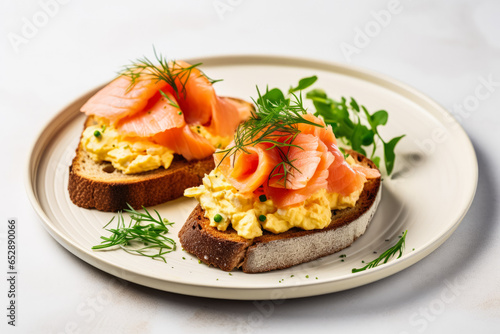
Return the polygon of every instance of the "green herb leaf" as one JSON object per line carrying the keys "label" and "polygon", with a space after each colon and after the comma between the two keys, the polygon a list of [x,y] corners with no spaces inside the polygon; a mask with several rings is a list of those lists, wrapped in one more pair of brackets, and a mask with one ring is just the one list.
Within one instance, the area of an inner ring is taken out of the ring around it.
{"label": "green herb leaf", "polygon": [[[394,169],[395,159],[394,149],[396,145],[403,136],[397,137],[386,143],[378,132],[378,127],[386,125],[388,120],[388,113],[384,110],[379,110],[371,115],[363,105],[359,105],[357,101],[351,97],[348,105],[346,98],[342,97],[340,101],[336,101],[328,97],[324,90],[318,89],[314,89],[306,93],[306,98],[310,99],[313,103],[316,110],[315,115],[322,116],[326,123],[331,126],[337,138],[354,150],[366,156],[366,147],[372,147],[371,159],[379,168],[381,159],[375,155],[377,150],[376,136],[383,143],[384,147],[384,158],[387,174],[390,175]],[[369,126],[362,124],[359,114],[362,108]]]}
{"label": "green herb leaf", "polygon": [[366,156],[366,151],[362,148],[363,140],[363,124],[362,126],[360,119],[354,129],[354,130],[351,135],[350,141],[352,149]]}
{"label": "green herb leaf", "polygon": [[355,110],[357,112],[361,111],[360,110],[360,109],[355,99],[351,97],[350,105],[354,111]]}
{"label": "green herb leaf", "polygon": [[277,88],[274,88],[270,90],[267,90],[265,94],[261,96],[260,97],[260,92],[256,103],[259,105],[266,106],[264,107],[269,107],[269,105],[279,105],[283,102],[286,102],[287,100],[281,90]]}
{"label": "green herb leaf", "polygon": [[406,135],[402,135],[393,139],[387,143],[383,143],[384,146],[385,164],[388,175],[390,175],[391,174],[394,167],[395,159],[396,157],[394,151],[396,144]]}
{"label": "green herb leaf", "polygon": [[389,259],[399,253],[398,258],[402,256],[404,249],[405,245],[405,241],[407,233],[407,230],[406,230],[395,245],[387,250],[383,253],[376,259],[368,263],[365,267],[359,268],[353,268],[352,273],[363,271],[367,269],[373,268],[383,263],[387,263]]}
{"label": "green herb leaf", "polygon": [[[369,117],[370,123],[371,124],[373,128],[375,128],[380,125],[386,125],[386,124],[388,120],[388,115],[387,111],[383,110],[379,110]],[[363,109],[366,111],[366,108]]]}
{"label": "green herb leaf", "polygon": [[317,111],[314,115],[318,116],[319,112],[325,113],[329,113],[331,110],[331,105],[332,101],[328,99],[326,94],[323,90],[319,89],[315,89],[308,92],[307,91],[306,98],[307,98],[312,100],[315,107]]}
{"label": "green herb leaf", "polygon": [[296,87],[290,88],[288,93],[290,94],[300,90],[303,90],[309,87],[317,81],[317,76],[314,75],[314,76],[309,77],[299,80],[298,86]]}

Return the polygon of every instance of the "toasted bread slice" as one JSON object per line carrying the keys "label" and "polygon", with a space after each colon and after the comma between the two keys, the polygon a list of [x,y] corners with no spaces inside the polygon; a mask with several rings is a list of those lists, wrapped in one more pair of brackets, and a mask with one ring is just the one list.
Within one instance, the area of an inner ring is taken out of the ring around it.
{"label": "toasted bread slice", "polygon": [[[163,203],[182,196],[186,188],[200,185],[205,174],[210,172],[215,166],[212,155],[202,160],[188,161],[179,155],[175,155],[171,165],[168,169],[161,167],[154,170],[136,174],[124,174],[120,171],[113,168],[112,163],[105,162],[97,163],[89,156],[80,143],[77,148],[75,157],[70,168],[68,187],[70,198],[75,205],[85,208],[95,208],[101,211],[115,212],[127,208],[127,203],[137,209],[143,206],[151,206]],[[230,98],[238,103],[238,109],[253,110],[253,105],[243,100]],[[85,122],[84,128],[97,123],[91,115]]]}
{"label": "toasted bread slice", "polygon": [[[263,235],[252,240],[238,236],[234,229],[229,228],[225,231],[220,231],[210,225],[209,219],[204,216],[204,212],[200,205],[196,207],[179,233],[180,241],[183,249],[193,254],[206,264],[215,266],[225,271],[229,271],[241,267],[244,272],[251,273],[257,273],[286,268],[313,260],[339,251],[349,246],[360,236],[364,233],[375,212],[381,197],[381,177],[367,181],[355,207],[333,211],[331,224],[323,229],[307,231],[295,228],[280,234],[275,234],[265,231]],[[363,165],[376,168],[373,162],[357,152],[349,151],[352,156]]]}

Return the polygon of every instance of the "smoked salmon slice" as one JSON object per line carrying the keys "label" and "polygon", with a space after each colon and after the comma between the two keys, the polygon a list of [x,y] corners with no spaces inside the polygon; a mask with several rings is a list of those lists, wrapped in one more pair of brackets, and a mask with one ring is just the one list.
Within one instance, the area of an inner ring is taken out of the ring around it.
{"label": "smoked salmon slice", "polygon": [[201,160],[213,154],[215,150],[214,146],[205,138],[192,131],[187,124],[180,128],[173,128],[157,134],[152,137],[153,141],[168,148],[181,155],[188,160]]}
{"label": "smoked salmon slice", "polygon": [[330,192],[336,192],[344,195],[348,195],[354,191],[362,188],[367,178],[375,178],[381,176],[378,170],[360,166],[355,166],[351,167],[345,160],[337,145],[337,141],[330,126],[327,126],[322,119],[318,118],[311,114],[307,114],[302,117],[317,124],[320,124],[324,127],[318,127],[307,124],[299,124],[299,130],[303,133],[309,133],[318,136],[327,146],[329,150],[334,156],[334,161],[329,167],[328,188],[326,189]]}
{"label": "smoked salmon slice", "polygon": [[121,119],[117,125],[117,128],[119,132],[129,136],[146,137],[152,136],[169,129],[182,127],[186,124],[182,112],[176,103],[176,100],[172,93],[162,91],[162,93],[158,92],[154,97],[150,99],[143,111],[134,114]]}
{"label": "smoked salmon slice", "polygon": [[320,141],[318,146],[318,150],[321,154],[321,158],[315,169],[314,174],[304,187],[299,189],[287,189],[271,187],[264,184],[264,190],[278,207],[286,207],[301,203],[321,189],[326,189],[328,185],[328,180],[329,172],[328,168],[332,163],[335,157],[328,150],[327,146]]}
{"label": "smoked salmon slice", "polygon": [[142,78],[137,80],[132,87],[130,78],[125,76],[120,76],[99,91],[93,96],[81,107],[81,111],[89,115],[93,115],[107,119],[110,123],[114,124],[122,118],[136,113],[143,110],[146,106],[150,98],[157,94],[160,89],[164,89],[168,84],[163,81],[159,81],[154,78]]}
{"label": "smoked salmon slice", "polygon": [[222,97],[217,97],[215,105],[212,112],[212,118],[209,125],[208,130],[209,131],[220,136],[232,136],[238,126],[242,120],[247,119],[250,115],[249,108],[245,108],[244,107],[245,111],[241,112],[235,102],[228,98]]}
{"label": "smoked salmon slice", "polygon": [[[225,151],[214,154],[216,163],[222,172],[236,189],[244,193],[251,192],[259,193],[263,192],[272,199],[275,205],[279,208],[291,206],[301,203],[321,189],[347,196],[357,190],[362,189],[367,178],[380,176],[379,171],[356,165],[352,167],[345,161],[344,156],[337,146],[337,141],[330,127],[325,125],[323,120],[310,114],[305,114],[302,118],[319,125],[300,123],[296,126],[300,133],[293,135],[289,133],[273,132],[268,139],[292,145],[285,145],[273,146],[269,143],[260,143],[243,147],[247,152],[239,149],[234,155],[224,158]],[[227,148],[231,148],[235,144],[230,144]]]}
{"label": "smoked salmon slice", "polygon": [[377,178],[381,176],[380,172],[376,169],[371,168],[360,165],[355,165],[351,168],[358,172],[364,174],[367,179],[372,179]]}
{"label": "smoked salmon slice", "polygon": [[186,62],[182,61],[176,61],[172,66],[171,70],[175,76],[175,84],[177,92],[177,97],[178,102],[185,115],[185,119],[188,124],[203,125],[207,124],[210,120],[212,116],[214,105],[216,102],[216,96],[214,88],[206,76],[197,68],[191,68],[192,66]]}
{"label": "smoked salmon slice", "polygon": [[333,144],[337,146],[337,141],[335,136],[330,125],[326,125],[323,120],[311,114],[307,113],[307,114],[302,115],[303,118],[313,123],[321,125],[322,126],[315,126],[308,124],[303,123],[299,123],[297,127],[300,132],[304,134],[311,134],[316,136],[328,147]]}
{"label": "smoked salmon slice", "polygon": [[208,132],[214,136],[227,137],[233,135],[240,122],[250,116],[250,110],[247,105],[243,106],[231,99],[217,96],[210,80],[195,65],[191,65],[183,61],[174,61],[167,63],[161,63],[158,67],[148,64],[134,68],[114,80],[95,94],[82,106],[81,111],[104,119],[115,127],[120,134],[131,137],[149,138],[156,142],[169,148],[189,160],[196,159],[203,159],[214,153],[215,149],[209,140],[193,132],[189,126],[196,125],[205,126]]}
{"label": "smoked salmon slice", "polygon": [[328,185],[327,190],[330,192],[335,192],[340,194],[346,196],[363,187],[364,183],[366,182],[366,178],[364,174],[355,170],[346,162],[342,153],[336,145],[331,145],[329,149],[335,158],[333,162],[328,169],[329,170]]}
{"label": "smoked salmon slice", "polygon": [[185,114],[186,123],[194,125],[201,125],[208,126],[208,131],[219,136],[231,136],[242,119],[248,118],[249,114],[241,114],[236,105],[230,99],[218,97],[212,85],[208,79],[199,69],[195,68],[191,69],[191,65],[183,61],[177,61],[173,66],[173,72],[182,71],[175,81],[177,91],[179,96],[177,96],[180,107]]}
{"label": "smoked salmon slice", "polygon": [[288,157],[290,164],[279,165],[279,168],[275,169],[268,182],[269,186],[277,188],[298,189],[304,188],[313,176],[320,162],[323,152],[317,150],[320,142],[318,137],[310,134],[301,134],[303,133],[297,135],[292,144],[296,146],[285,147],[281,148],[282,152]]}
{"label": "smoked salmon slice", "polygon": [[224,158],[225,152],[217,152],[214,156],[216,166],[218,165],[222,172],[239,191],[243,193],[249,193],[254,191],[267,181],[268,176],[276,165],[278,164],[279,158],[275,150],[268,150],[269,146],[262,144],[256,144],[258,145],[245,147],[246,152],[242,151],[236,152],[234,156]]}

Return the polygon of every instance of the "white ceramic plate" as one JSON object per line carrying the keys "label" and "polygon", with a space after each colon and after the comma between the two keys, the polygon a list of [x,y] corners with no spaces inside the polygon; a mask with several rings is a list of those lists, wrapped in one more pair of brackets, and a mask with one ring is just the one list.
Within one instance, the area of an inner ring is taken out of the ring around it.
{"label": "white ceramic plate", "polygon": [[[256,93],[255,86],[279,87],[285,90],[304,76],[318,75],[319,79],[315,86],[325,89],[333,98],[353,96],[371,112],[381,109],[389,111],[389,122],[381,134],[386,138],[407,134],[397,147],[398,160],[393,175],[385,178],[381,204],[367,232],[350,247],[340,253],[346,255],[344,261],[336,254],[305,264],[284,270],[260,274],[245,274],[239,271],[228,273],[198,263],[197,259],[181,249],[167,256],[167,264],[147,258],[128,254],[120,250],[104,252],[91,251],[91,246],[99,243],[103,225],[109,221],[113,214],[79,208],[72,204],[67,193],[68,171],[82,128],[84,116],[79,113],[80,106],[95,92],[90,92],[57,114],[42,131],[33,148],[27,175],[27,191],[33,206],[50,234],[68,250],[83,260],[108,273],[139,284],[167,291],[206,297],[234,299],[268,299],[310,296],[338,291],[366,284],[391,275],[421,260],[445,241],[457,227],[467,211],[473,199],[477,183],[478,169],[474,150],[465,132],[443,108],[417,91],[392,79],[377,74],[343,65],[303,59],[261,56],[226,56],[192,60],[203,62],[203,69],[211,78],[223,78],[225,81],[215,84],[218,94],[248,99]],[[170,235],[178,241],[177,234],[196,202],[190,199],[182,198],[156,207],[161,215],[176,223]],[[369,262],[396,242],[403,230],[408,230],[405,255],[376,268],[353,274],[350,269],[363,266],[362,261]]]}

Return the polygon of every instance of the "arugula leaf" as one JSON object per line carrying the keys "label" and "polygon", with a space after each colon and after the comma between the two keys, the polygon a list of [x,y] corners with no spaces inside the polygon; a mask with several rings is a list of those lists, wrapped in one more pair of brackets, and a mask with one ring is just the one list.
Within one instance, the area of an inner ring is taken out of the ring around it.
{"label": "arugula leaf", "polygon": [[[391,139],[389,142],[384,141],[379,133],[378,128],[387,124],[388,120],[388,112],[384,110],[379,110],[370,115],[365,106],[361,105],[352,97],[348,100],[342,96],[339,102],[329,97],[323,89],[314,88],[306,93],[306,98],[312,101],[315,109],[314,115],[323,117],[325,123],[331,125],[336,137],[356,151],[366,156],[366,148],[371,147],[371,153],[370,159],[380,168],[381,158],[375,155],[377,150],[377,144],[374,137],[377,137],[383,145],[385,166],[388,176],[393,172],[396,157],[395,154],[395,148],[398,143],[405,135]],[[311,86],[317,81],[317,76],[312,76],[301,79],[296,87],[291,87],[286,96],[280,89],[276,88],[269,90],[257,100],[258,104],[269,107],[281,105],[290,106],[290,96]],[[369,126],[363,124],[360,115],[362,109]]]}
{"label": "arugula leaf", "polygon": [[371,115],[369,113],[366,108],[362,106],[364,112],[370,125],[376,134],[378,134],[377,127],[383,125],[381,126],[386,125],[386,124],[388,120],[388,115],[387,111],[383,110],[380,110]]}
{"label": "arugula leaf", "polygon": [[363,131],[360,119],[358,122],[352,133],[350,142],[351,142],[352,149],[366,156],[366,152],[362,147],[362,133]]}
{"label": "arugula leaf", "polygon": [[[257,104],[261,105],[268,106],[271,104],[274,105],[278,105],[283,101],[287,102],[290,99],[286,99],[283,93],[280,89],[276,88],[274,88],[270,90],[267,90],[265,94],[261,96],[257,99]],[[288,105],[288,103],[285,104]]]}
{"label": "arugula leaf", "polygon": [[291,87],[288,92],[288,94],[290,94],[300,90],[303,90],[309,87],[317,81],[317,76],[314,75],[314,76],[309,77],[299,80],[298,86],[293,88]]}
{"label": "arugula leaf", "polygon": [[360,112],[359,106],[354,98],[351,97],[350,105],[352,108],[353,109],[358,112]]}
{"label": "arugula leaf", "polygon": [[[346,98],[342,97],[340,101],[336,101],[328,97],[326,93],[320,89],[315,89],[310,91],[306,94],[306,98],[311,99],[316,109],[315,116],[322,116],[326,123],[331,125],[335,133],[336,137],[340,139],[354,150],[366,156],[366,147],[372,147],[371,159],[379,168],[381,158],[376,156],[377,146],[375,137],[379,138],[383,145],[385,166],[388,176],[393,172],[396,157],[394,151],[397,144],[405,135],[394,138],[386,143],[378,132],[378,127],[386,125],[388,121],[388,113],[384,110],[379,110],[372,114],[369,113],[365,106],[359,104],[355,99],[351,97],[348,106]],[[359,115],[362,108],[366,117],[369,127],[363,125]]]}
{"label": "arugula leaf", "polygon": [[387,143],[383,142],[384,147],[385,163],[386,169],[389,176],[391,174],[394,167],[395,157],[394,149],[396,145],[405,135],[403,135],[398,137],[394,138]]}

